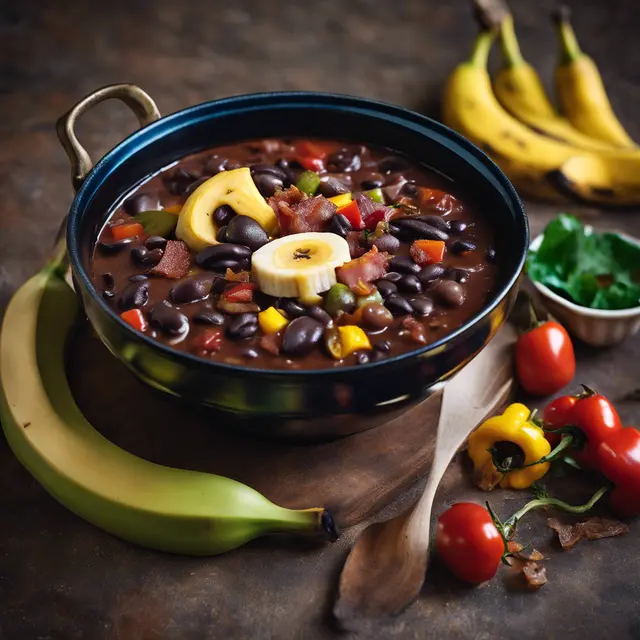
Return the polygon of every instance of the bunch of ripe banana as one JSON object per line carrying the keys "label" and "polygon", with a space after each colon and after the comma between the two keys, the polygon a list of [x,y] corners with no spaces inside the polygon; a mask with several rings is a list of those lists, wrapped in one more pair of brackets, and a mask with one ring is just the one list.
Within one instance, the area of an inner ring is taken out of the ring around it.
{"label": "bunch of ripe banana", "polygon": [[159,550],[195,555],[217,554],[235,548],[260,535],[281,532],[319,535],[332,541],[338,536],[331,517],[323,508],[295,510],[277,506],[253,489],[232,479],[200,472],[169,468],[143,460],[121,449],[106,439],[87,422],[75,402],[67,382],[65,367],[65,344],[79,312],[77,297],[65,281],[65,244],[61,241],[51,261],[16,292],[6,311],[0,335],[0,419],[6,437],[16,456],[49,493],[76,514],[109,532],[130,541]]}
{"label": "bunch of ripe banana", "polygon": [[[569,20],[568,10],[564,9],[553,14],[560,44],[561,58],[556,74],[556,88],[562,114],[551,103],[534,68],[523,59],[516,38],[512,16],[506,11],[493,28],[484,28],[478,35],[470,59],[457,67],[448,80],[443,99],[443,121],[481,148],[502,168],[522,195],[552,202],[578,201],[601,206],[631,206],[640,204],[640,149],[629,136],[614,114],[595,63],[580,48]],[[487,60],[496,35],[500,37],[504,64],[492,83],[487,68]]]}

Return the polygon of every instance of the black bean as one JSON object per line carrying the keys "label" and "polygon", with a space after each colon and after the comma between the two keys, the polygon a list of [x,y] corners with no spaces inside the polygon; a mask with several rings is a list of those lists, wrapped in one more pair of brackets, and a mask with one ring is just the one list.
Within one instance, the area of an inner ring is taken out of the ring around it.
{"label": "black bean", "polygon": [[181,281],[174,286],[170,292],[172,301],[177,304],[185,304],[204,299],[211,292],[213,281],[202,278],[193,277]]}
{"label": "black bean", "polygon": [[225,318],[223,314],[217,311],[213,310],[211,311],[207,311],[201,312],[193,316],[193,322],[197,324],[220,326],[224,325]]}
{"label": "black bean", "polygon": [[102,295],[105,300],[109,300],[113,298],[115,296],[115,292],[111,290],[103,290],[102,293]]}
{"label": "black bean", "polygon": [[388,340],[384,340],[380,342],[373,345],[375,350],[380,351],[378,352],[386,353],[390,352],[392,346],[390,341]]}
{"label": "black bean", "polygon": [[496,257],[496,251],[493,247],[489,247],[491,248],[488,248],[485,254],[486,259],[490,262],[494,262]]}
{"label": "black bean", "polygon": [[304,316],[307,312],[306,308],[299,304],[296,300],[292,299],[282,299],[279,305],[282,310],[291,318],[295,318]]}
{"label": "black bean", "polygon": [[256,314],[248,313],[243,313],[235,316],[229,323],[226,328],[226,332],[229,337],[236,340],[245,339],[255,335],[258,329],[258,322]]}
{"label": "black bean", "polygon": [[149,316],[150,324],[171,336],[178,336],[187,332],[189,326],[188,317],[167,302],[164,301],[153,306],[150,311]]}
{"label": "black bean", "polygon": [[396,283],[399,290],[406,293],[419,293],[423,290],[420,282],[417,276],[413,274],[406,274]]}
{"label": "black bean", "polygon": [[445,279],[452,280],[459,283],[463,284],[467,282],[469,277],[469,271],[465,269],[453,267],[449,267],[445,272],[443,276]]}
{"label": "black bean", "polygon": [[148,280],[144,281],[138,282],[133,282],[124,289],[119,298],[119,306],[122,311],[143,307],[147,304],[149,296],[149,288],[150,284]]}
{"label": "black bean", "polygon": [[350,188],[337,178],[333,177],[328,177],[326,178],[322,178],[318,189],[320,194],[327,198],[350,192]]}
{"label": "black bean", "polygon": [[389,223],[389,233],[399,238],[402,234],[402,232],[400,228],[396,225],[392,223]]}
{"label": "black bean", "polygon": [[113,255],[119,252],[134,241],[132,237],[128,237],[120,240],[109,242],[103,242],[105,241],[98,242],[98,248],[101,253],[107,255]]}
{"label": "black bean", "polygon": [[128,279],[131,282],[139,282],[144,281],[150,279],[148,278],[150,277],[145,274],[134,274],[136,275],[129,276]]}
{"label": "black bean", "polygon": [[252,165],[250,169],[252,174],[269,174],[274,176],[282,182],[286,182],[289,180],[289,176],[287,172],[284,167],[263,163],[261,163]]}
{"label": "black bean", "polygon": [[383,279],[390,282],[394,283],[398,283],[396,282],[401,279],[402,275],[403,274],[393,271],[391,271],[386,274]]}
{"label": "black bean", "polygon": [[394,225],[400,229],[400,239],[404,239],[408,240],[415,239],[426,239],[444,241],[448,240],[448,234],[440,229],[421,220],[414,218],[398,218],[394,220]]}
{"label": "black bean", "polygon": [[197,253],[195,257],[195,261],[197,265],[203,268],[208,269],[225,261],[232,261],[236,263],[243,259],[250,257],[252,252],[250,248],[244,245],[229,243],[222,243],[220,244],[211,246]]}
{"label": "black bean", "polygon": [[463,233],[467,228],[468,224],[461,220],[451,220],[449,223],[449,228],[452,233],[457,234]]}
{"label": "black bean", "polygon": [[361,181],[360,185],[363,190],[369,190],[379,188],[383,186],[385,181],[382,177],[378,178],[372,178]]}
{"label": "black bean", "polygon": [[376,246],[379,251],[394,254],[399,251],[401,243],[397,238],[390,234],[384,234],[378,238],[370,235],[367,239],[367,244],[369,248]]}
{"label": "black bean", "polygon": [[439,280],[436,285],[432,290],[441,302],[449,306],[454,307],[461,306],[465,300],[464,289],[460,284],[451,280]]}
{"label": "black bean", "polygon": [[161,209],[161,203],[158,194],[146,193],[137,193],[125,201],[123,206],[126,212],[131,215],[134,216],[143,211],[156,210]]}
{"label": "black bean", "polygon": [[367,364],[368,363],[370,359],[368,353],[364,352],[358,352],[356,356],[356,363],[359,365]]}
{"label": "black bean", "polygon": [[185,189],[184,194],[189,195],[205,182],[210,179],[210,176],[204,176],[199,178],[193,182]]}
{"label": "black bean", "polygon": [[230,205],[221,205],[215,209],[213,215],[213,219],[218,228],[227,225],[236,215],[236,213]]}
{"label": "black bean", "polygon": [[225,243],[227,240],[226,234],[227,228],[226,226],[222,226],[217,230],[216,235],[216,240],[220,243]]}
{"label": "black bean", "polygon": [[307,309],[307,314],[308,316],[317,320],[326,326],[332,322],[332,318],[322,307],[318,306],[312,306]]}
{"label": "black bean", "polygon": [[192,172],[180,167],[173,171],[163,176],[162,180],[165,187],[170,194],[177,195],[183,195],[187,190],[190,185],[201,177],[200,173]]}
{"label": "black bean", "polygon": [[[256,251],[267,243],[269,240],[267,233],[257,221],[248,216],[239,215],[232,219],[227,226],[226,237],[228,242],[247,247],[252,251]],[[243,256],[248,258],[250,254]]]}
{"label": "black bean", "polygon": [[440,216],[434,215],[421,215],[414,218],[421,221],[422,221],[432,226],[437,228],[446,233],[449,231],[449,226],[446,220]]}
{"label": "black bean", "polygon": [[410,197],[414,197],[418,195],[419,189],[415,183],[411,182],[407,182],[402,186],[401,193],[404,195]]}
{"label": "black bean", "polygon": [[331,223],[329,227],[329,232],[334,233],[341,236],[341,237],[346,238],[347,233],[353,230],[352,226],[348,219],[344,215],[340,214],[336,214],[332,219]]}
{"label": "black bean", "polygon": [[204,165],[204,172],[208,175],[214,176],[223,171],[227,170],[228,160],[227,158],[222,158],[218,155],[214,153]]}
{"label": "black bean", "polygon": [[159,236],[149,236],[145,241],[144,245],[147,249],[151,250],[158,249],[164,249],[167,243],[167,239],[163,237]]}
{"label": "black bean", "polygon": [[398,316],[407,315],[413,313],[413,309],[410,303],[404,298],[397,294],[391,294],[384,302],[386,307],[391,311],[394,316]]}
{"label": "black bean", "polygon": [[409,301],[416,315],[423,316],[427,316],[433,311],[434,305],[433,301],[429,298],[423,297],[418,297],[416,298],[411,298]]}
{"label": "black bean", "polygon": [[361,167],[361,157],[356,153],[346,148],[330,154],[327,160],[329,170],[336,172],[349,172],[358,171]]}
{"label": "black bean", "polygon": [[150,251],[141,245],[131,250],[131,256],[133,260],[137,265],[145,267],[152,267],[159,263],[163,255],[163,250],[158,248]]}
{"label": "black bean", "polygon": [[113,274],[109,272],[106,272],[102,274],[102,279],[106,290],[110,290],[114,289],[115,285],[115,280]]}
{"label": "black bean", "polygon": [[278,167],[282,169],[286,169],[289,167],[289,163],[287,159],[283,157],[283,158],[278,159],[275,164]]}
{"label": "black bean", "polygon": [[379,166],[379,171],[386,174],[399,171],[405,169],[409,167],[409,163],[405,158],[398,156],[388,156],[380,161]]}
{"label": "black bean", "polygon": [[380,294],[383,298],[386,298],[392,294],[397,292],[397,286],[392,282],[388,280],[379,280],[376,282],[376,286]]}
{"label": "black bean", "polygon": [[477,247],[475,243],[469,241],[461,240],[456,240],[448,247],[454,254],[458,255],[470,252],[475,251]]}
{"label": "black bean", "polygon": [[278,191],[283,189],[284,185],[282,180],[276,176],[270,173],[256,173],[252,176],[254,183],[263,197],[267,198],[273,196]]}
{"label": "black bean", "polygon": [[253,359],[257,358],[259,354],[258,353],[255,349],[250,348],[242,352],[242,355],[247,358],[252,359]]}
{"label": "black bean", "polygon": [[392,258],[389,265],[392,270],[399,272],[417,274],[421,271],[421,267],[411,258],[407,256],[397,256]]}
{"label": "black bean", "polygon": [[439,264],[431,264],[426,266],[422,269],[418,275],[418,279],[422,282],[423,286],[432,281],[442,277],[445,272],[445,268]]}
{"label": "black bean", "polygon": [[316,319],[309,317],[300,317],[291,321],[286,328],[283,337],[282,350],[286,355],[297,356],[302,356],[308,354],[321,339],[324,331],[324,325]]}

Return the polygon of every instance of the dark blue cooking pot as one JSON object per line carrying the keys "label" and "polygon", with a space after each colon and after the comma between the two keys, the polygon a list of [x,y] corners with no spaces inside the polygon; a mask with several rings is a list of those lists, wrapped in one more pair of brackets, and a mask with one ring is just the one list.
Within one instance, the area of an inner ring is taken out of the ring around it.
{"label": "dark blue cooking pot", "polygon": [[[91,94],[58,121],[58,134],[72,162],[74,185],[78,190],[69,213],[67,239],[74,280],[89,320],[106,346],[141,379],[159,389],[194,403],[211,406],[239,416],[244,424],[267,434],[310,434],[314,436],[331,437],[368,428],[380,421],[380,413],[400,408],[424,396],[428,389],[448,376],[482,349],[503,323],[515,299],[529,241],[527,218],[522,204],[509,180],[483,152],[449,128],[409,110],[359,98],[308,92],[254,94],[223,99],[194,106],[161,119],[151,99],[137,87],[117,84]],[[502,263],[496,293],[485,309],[440,341],[409,353],[366,365],[307,371],[263,370],[209,361],[172,349],[133,330],[107,306],[90,281],[90,257],[98,234],[115,202],[152,173],[185,155],[248,138],[298,136],[350,140],[389,147],[433,168],[463,186],[467,199],[480,204],[480,210],[489,216],[498,235],[496,247]],[[91,161],[74,136],[74,122],[80,114],[97,102],[113,97],[125,100],[145,126],[126,139],[91,168]]]}

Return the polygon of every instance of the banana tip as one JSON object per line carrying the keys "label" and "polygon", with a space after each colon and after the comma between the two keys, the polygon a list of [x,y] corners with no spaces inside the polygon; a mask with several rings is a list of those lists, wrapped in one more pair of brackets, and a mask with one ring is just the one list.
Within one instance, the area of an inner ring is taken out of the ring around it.
{"label": "banana tip", "polygon": [[322,528],[329,541],[334,542],[340,537],[340,532],[337,526],[333,517],[329,511],[325,509],[321,515],[321,522]]}

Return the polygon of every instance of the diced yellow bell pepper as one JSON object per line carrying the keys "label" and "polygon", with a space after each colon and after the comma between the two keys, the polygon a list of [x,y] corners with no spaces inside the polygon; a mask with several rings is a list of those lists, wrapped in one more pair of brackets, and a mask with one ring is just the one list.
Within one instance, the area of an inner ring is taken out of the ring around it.
{"label": "diced yellow bell pepper", "polygon": [[340,208],[348,204],[352,201],[352,193],[346,193],[344,194],[340,194],[327,199],[332,202],[339,208]]}
{"label": "diced yellow bell pepper", "polygon": [[259,324],[263,332],[269,334],[275,333],[284,328],[289,322],[276,308],[272,306],[263,311],[258,314],[258,318]]}
{"label": "diced yellow bell pepper", "polygon": [[182,210],[182,205],[178,204],[174,205],[171,205],[163,210],[167,212],[175,215],[179,215],[181,210]]}
{"label": "diced yellow bell pepper", "polygon": [[372,348],[371,344],[367,335],[359,326],[353,325],[339,326],[338,328],[341,346],[341,354],[342,358],[346,357],[356,351],[363,350],[371,350]]}

